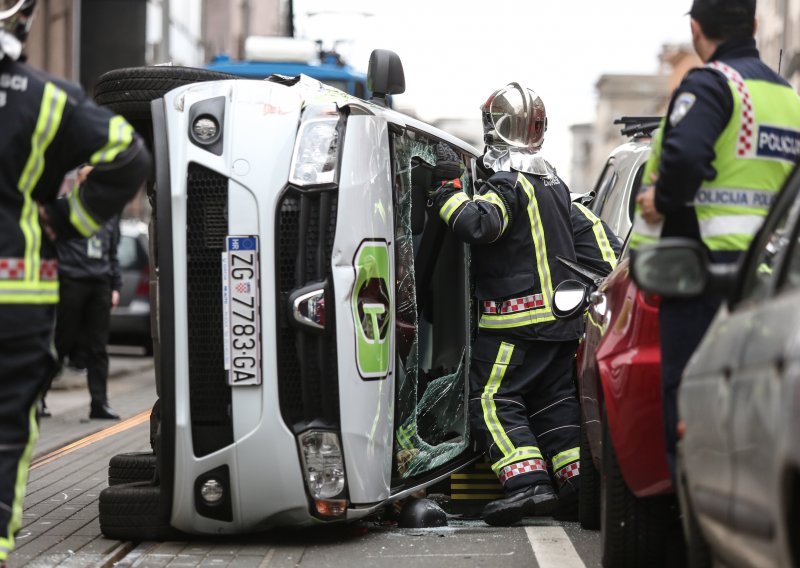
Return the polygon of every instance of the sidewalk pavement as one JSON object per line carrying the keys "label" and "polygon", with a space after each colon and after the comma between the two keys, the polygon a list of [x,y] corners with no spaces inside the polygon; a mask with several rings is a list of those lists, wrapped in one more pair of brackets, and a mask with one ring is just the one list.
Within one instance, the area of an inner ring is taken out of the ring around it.
{"label": "sidewalk pavement", "polygon": [[[34,452],[34,458],[45,455],[79,439],[114,425],[119,421],[88,419],[90,400],[85,372],[77,372],[67,369],[55,380],[45,399],[53,417],[40,419],[40,436]],[[120,415],[122,421],[151,408],[156,399],[153,358],[141,355],[135,350],[131,351],[124,348],[109,347],[110,357],[108,387],[109,403]]]}

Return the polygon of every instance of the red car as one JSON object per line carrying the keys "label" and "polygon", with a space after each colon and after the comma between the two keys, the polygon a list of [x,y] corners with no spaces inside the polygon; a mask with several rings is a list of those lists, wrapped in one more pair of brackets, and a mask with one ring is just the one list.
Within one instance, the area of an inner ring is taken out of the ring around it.
{"label": "red car", "polygon": [[[640,292],[629,276],[627,251],[624,247],[620,263],[590,296],[585,337],[579,348],[577,361],[578,389],[582,410],[581,485],[579,516],[583,528],[602,529],[603,566],[657,566],[673,560],[667,557],[680,547],[680,526],[677,520],[677,504],[667,464],[662,419],[658,317],[659,298]],[[649,151],[649,135],[655,123],[634,125],[623,132],[634,135],[632,140],[613,151],[596,186],[592,210],[622,239],[630,232],[636,194]]]}

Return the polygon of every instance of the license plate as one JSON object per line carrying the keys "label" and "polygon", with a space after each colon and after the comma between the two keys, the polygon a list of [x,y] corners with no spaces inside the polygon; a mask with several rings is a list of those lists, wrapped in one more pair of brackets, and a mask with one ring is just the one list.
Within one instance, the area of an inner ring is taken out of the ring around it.
{"label": "license plate", "polygon": [[228,384],[234,386],[261,385],[260,297],[259,276],[259,245],[257,236],[227,236],[226,247],[222,255],[222,270],[224,365],[228,373]]}

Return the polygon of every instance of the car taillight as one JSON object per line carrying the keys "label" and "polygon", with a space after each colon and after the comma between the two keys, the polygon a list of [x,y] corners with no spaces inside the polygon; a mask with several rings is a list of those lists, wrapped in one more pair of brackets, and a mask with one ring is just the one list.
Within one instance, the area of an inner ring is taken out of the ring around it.
{"label": "car taillight", "polygon": [[149,266],[145,265],[143,269],[141,270],[139,280],[134,294],[136,298],[141,298],[149,300]]}

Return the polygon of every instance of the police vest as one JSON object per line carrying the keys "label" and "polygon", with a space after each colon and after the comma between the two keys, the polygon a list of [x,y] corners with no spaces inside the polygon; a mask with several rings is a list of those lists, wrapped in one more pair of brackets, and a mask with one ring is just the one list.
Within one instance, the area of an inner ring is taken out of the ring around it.
{"label": "police vest", "polygon": [[[761,225],[775,196],[800,157],[800,106],[797,94],[790,88],[782,84],[745,79],[734,69],[718,60],[706,65],[725,76],[733,97],[733,112],[727,125],[715,143],[715,160],[711,163],[718,175],[712,180],[702,183],[692,204],[696,213],[702,241],[712,253],[716,251],[744,251]],[[631,239],[631,247],[660,236],[661,226],[645,223],[641,218],[638,208]],[[653,143],[654,150],[647,164],[643,179],[647,182],[651,173],[658,171],[663,140],[664,121]]]}

